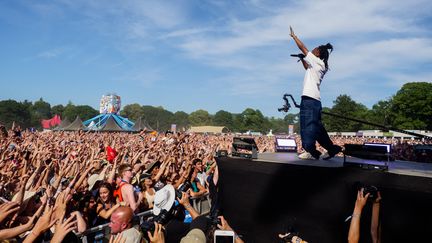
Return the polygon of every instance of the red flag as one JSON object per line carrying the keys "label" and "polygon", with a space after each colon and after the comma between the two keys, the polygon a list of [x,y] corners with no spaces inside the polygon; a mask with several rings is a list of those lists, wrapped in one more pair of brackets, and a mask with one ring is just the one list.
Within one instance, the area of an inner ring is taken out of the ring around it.
{"label": "red flag", "polygon": [[111,163],[113,163],[114,160],[117,154],[117,151],[109,146],[106,147],[107,160]]}

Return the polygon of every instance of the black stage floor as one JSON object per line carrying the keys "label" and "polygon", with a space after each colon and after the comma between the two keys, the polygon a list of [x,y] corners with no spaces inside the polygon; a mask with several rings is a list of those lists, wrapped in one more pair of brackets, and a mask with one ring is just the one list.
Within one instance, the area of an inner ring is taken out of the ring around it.
{"label": "black stage floor", "polygon": [[[298,159],[297,153],[263,153],[258,155],[258,159],[255,161],[268,162],[289,164],[293,164],[309,166],[332,167],[344,167],[344,157],[335,157],[330,160],[302,160]],[[387,163],[388,169],[388,173],[417,176],[428,177],[432,178],[432,163],[421,163],[409,161],[391,161]],[[355,158],[356,157],[347,157],[346,161],[353,163],[379,165],[381,166],[386,164],[385,162]]]}
{"label": "black stage floor", "polygon": [[[432,227],[432,168],[431,164],[398,161],[390,162],[388,171],[370,170],[354,167],[344,167],[343,158],[339,157],[326,161],[309,161],[299,160],[296,153],[265,153],[259,155],[258,159],[250,160],[241,158],[223,157],[217,159],[220,173],[220,192],[222,213],[233,227],[248,242],[279,242],[276,235],[291,229],[299,232],[300,236],[309,242],[347,242],[347,237],[349,225],[345,220],[352,212],[356,198],[356,187],[359,183],[377,186],[381,192],[383,199],[381,208],[382,242],[432,242],[430,234]],[[367,203],[361,218],[361,242],[371,242],[370,232],[371,210],[371,203]],[[374,161],[360,161],[354,158],[348,158],[348,161],[355,161],[359,163],[381,163]]]}

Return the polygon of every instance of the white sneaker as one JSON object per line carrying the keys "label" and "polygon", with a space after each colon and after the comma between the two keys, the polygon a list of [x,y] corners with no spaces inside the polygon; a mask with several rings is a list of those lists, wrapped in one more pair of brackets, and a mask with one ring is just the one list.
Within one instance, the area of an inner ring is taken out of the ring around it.
{"label": "white sneaker", "polygon": [[320,155],[320,159],[323,160],[327,160],[331,158],[327,151],[325,152]]}
{"label": "white sneaker", "polygon": [[308,152],[304,152],[298,156],[299,159],[306,160],[316,160],[316,158],[315,158]]}

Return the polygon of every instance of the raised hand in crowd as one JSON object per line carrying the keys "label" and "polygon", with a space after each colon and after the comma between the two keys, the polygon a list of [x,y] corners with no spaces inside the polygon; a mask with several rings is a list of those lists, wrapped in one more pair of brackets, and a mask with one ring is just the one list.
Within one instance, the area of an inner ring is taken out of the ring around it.
{"label": "raised hand in crowd", "polygon": [[20,208],[20,205],[16,202],[7,202],[0,205],[0,223],[1,223],[12,214],[16,213]]}
{"label": "raised hand in crowd", "polygon": [[381,241],[381,230],[380,217],[380,213],[381,199],[382,201],[380,190],[379,192],[378,190],[376,199],[373,201],[372,208],[371,227],[371,232],[372,242],[375,243],[380,243]]}
{"label": "raised hand in crowd", "polygon": [[218,217],[220,220],[221,224],[218,224],[217,227],[222,230],[234,231],[235,237],[235,243],[244,243],[244,241],[239,237],[228,223],[226,219],[222,216],[218,216]]}
{"label": "raised hand in crowd", "polygon": [[365,196],[363,192],[364,190],[362,187],[357,193],[357,200],[356,200],[354,208],[353,213],[351,216],[351,220],[348,237],[348,242],[351,243],[356,243],[359,241],[360,235],[360,220],[362,211],[367,202],[368,196],[369,198],[369,194],[368,192]]}
{"label": "raised hand in crowd", "polygon": [[74,214],[71,215],[68,219],[64,220],[63,221],[64,215],[65,214],[63,214],[60,220],[61,223],[58,223],[55,228],[55,232],[50,242],[53,243],[61,243],[67,234],[73,230],[76,230],[77,228],[77,221],[73,219],[76,219],[76,215]]}
{"label": "raised hand in crowd", "polygon": [[155,229],[153,233],[149,232],[149,231],[147,232],[150,242],[151,243],[165,243],[165,237],[162,225],[155,222],[154,221],[155,227]]}
{"label": "raised hand in crowd", "polygon": [[57,222],[57,218],[51,219],[54,209],[53,211],[53,206],[45,205],[44,207],[45,209],[43,215],[40,217],[31,231],[27,236],[23,242],[28,243],[33,242],[46,231],[50,228]]}

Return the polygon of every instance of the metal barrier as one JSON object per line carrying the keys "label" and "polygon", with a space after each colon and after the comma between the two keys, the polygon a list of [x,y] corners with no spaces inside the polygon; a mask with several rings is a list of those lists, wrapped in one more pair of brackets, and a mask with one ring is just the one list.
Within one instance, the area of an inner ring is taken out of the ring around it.
{"label": "metal barrier", "polygon": [[[91,235],[103,234],[97,242],[103,242],[103,239],[109,240],[109,235],[104,234],[108,232],[109,232],[109,223],[99,225],[95,227],[91,228],[80,234],[76,235],[81,239],[82,243],[88,243],[88,236]],[[210,212],[211,204],[210,198],[208,193],[207,193],[199,197],[191,197],[190,200],[191,204],[196,211],[201,215],[205,215]],[[136,221],[133,226],[143,223],[142,222],[146,219],[153,215],[153,210],[148,210],[143,212],[139,213],[135,216]],[[136,219],[139,218],[139,220]]]}
{"label": "metal barrier", "polygon": [[[95,227],[91,228],[80,234],[77,234],[77,235],[81,240],[84,243],[88,243],[87,236],[93,234],[101,233],[108,230],[109,226],[109,222],[105,224],[99,225]],[[153,215],[153,211],[152,210],[148,210],[143,212],[137,214],[137,215],[134,217],[139,218],[139,223],[140,223],[145,219],[143,218],[147,218],[152,215]],[[104,233],[104,237],[102,238],[105,238],[109,239]]]}
{"label": "metal barrier", "polygon": [[199,197],[192,197],[190,198],[191,202],[192,205],[197,212],[201,215],[209,214],[211,207],[211,201],[209,197],[209,193],[207,193]]}

